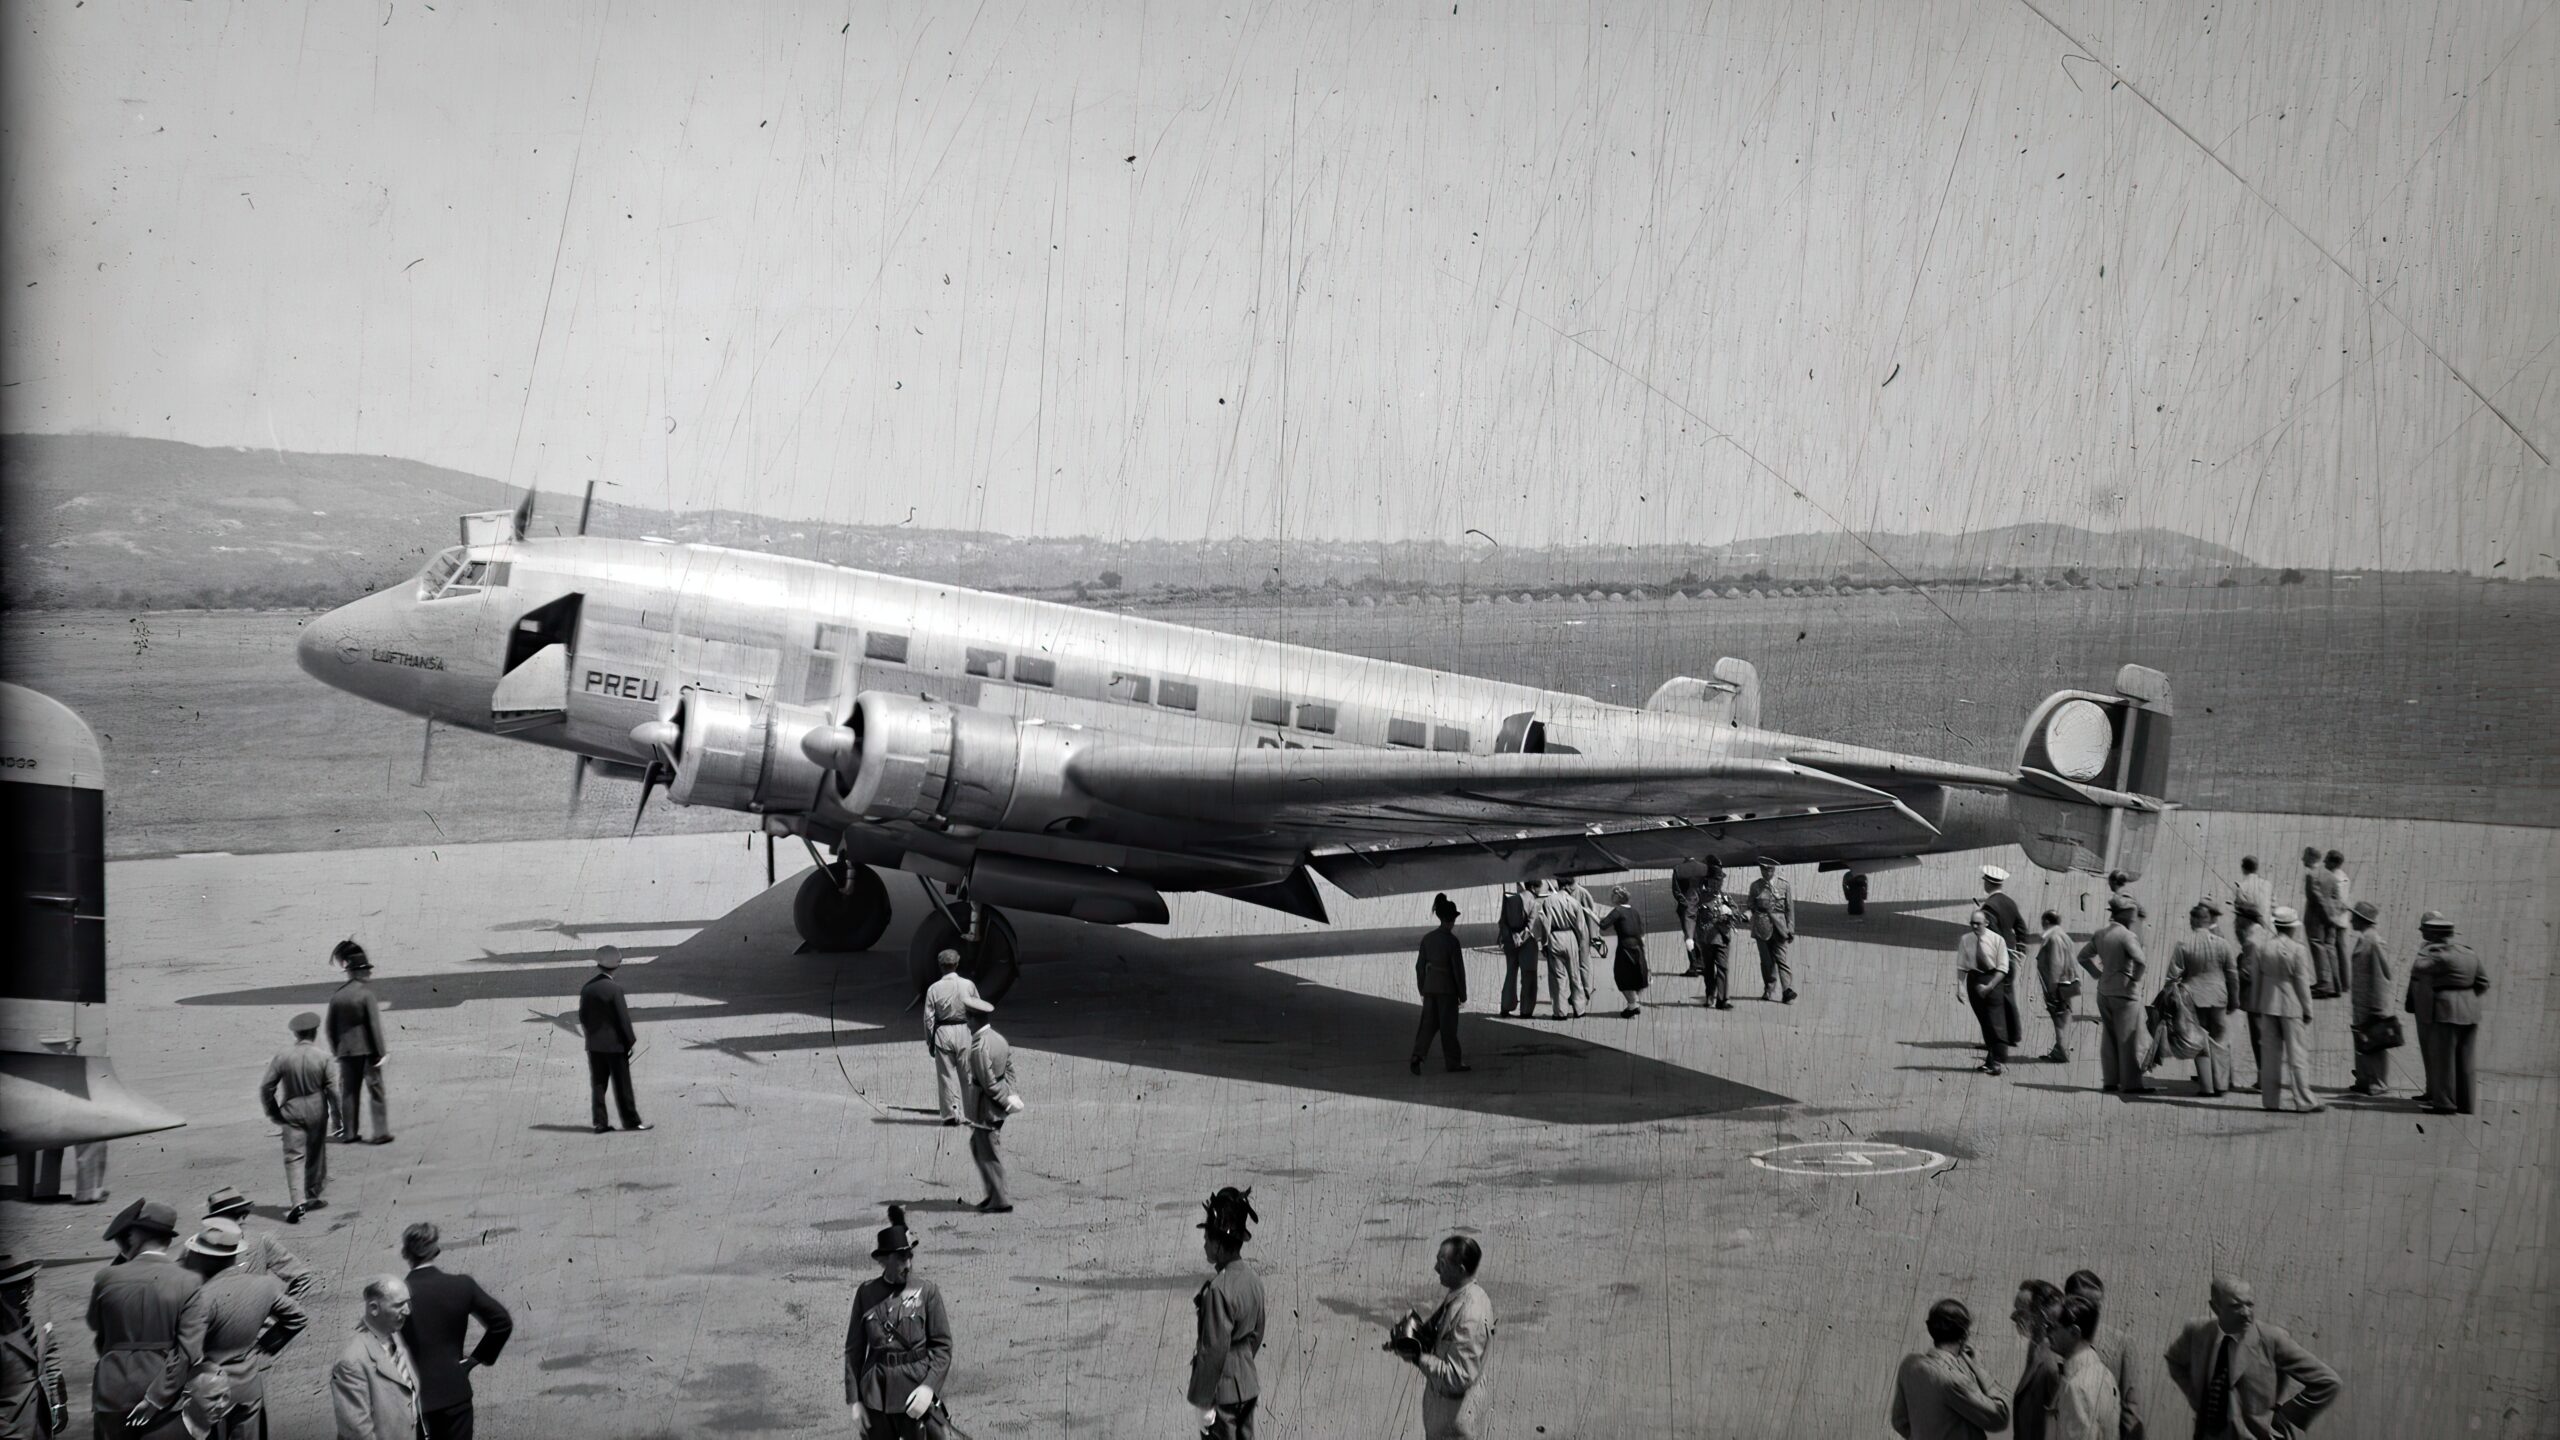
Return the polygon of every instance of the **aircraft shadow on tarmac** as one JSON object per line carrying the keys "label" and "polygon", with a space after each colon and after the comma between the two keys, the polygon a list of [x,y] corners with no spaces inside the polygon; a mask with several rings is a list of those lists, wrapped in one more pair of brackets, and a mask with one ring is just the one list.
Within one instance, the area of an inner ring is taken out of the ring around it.
{"label": "aircraft shadow on tarmac", "polygon": [[[1016,1049],[1188,1074],[1556,1123],[1606,1125],[1706,1117],[1795,1103],[1787,1097],[1586,1039],[1624,1024],[1716,1025],[1690,1005],[1652,1010],[1642,1019],[1520,1024],[1470,1012],[1461,1032],[1472,1074],[1444,1074],[1436,1050],[1419,1078],[1405,1070],[1419,1012],[1413,999],[1370,996],[1295,977],[1268,962],[1371,955],[1404,978],[1423,925],[1184,938],[1016,915],[1023,970],[998,1019]],[[641,1030],[755,1063],[760,1055],[833,1046],[919,1046],[921,1031],[902,960],[917,905],[902,895],[899,920],[874,952],[852,956],[800,955],[789,917],[794,881],[787,880],[644,963],[636,958],[621,971]],[[429,1011],[471,1001],[527,1001],[525,1022],[574,1029],[574,995],[587,976],[572,951],[468,956],[441,974],[375,974],[374,991],[396,1012]],[[186,997],[181,1005],[307,1008],[324,1004],[336,984],[325,980]],[[1499,956],[1469,955],[1472,1004],[1489,1004],[1500,990]],[[796,1014],[822,1023],[811,1029],[740,1034],[742,1021]],[[1491,925],[1462,925],[1459,935],[1472,948],[1494,945]],[[710,1003],[650,1003],[651,994],[693,997]],[[729,1033],[706,1037],[687,1022],[713,1022]]]}

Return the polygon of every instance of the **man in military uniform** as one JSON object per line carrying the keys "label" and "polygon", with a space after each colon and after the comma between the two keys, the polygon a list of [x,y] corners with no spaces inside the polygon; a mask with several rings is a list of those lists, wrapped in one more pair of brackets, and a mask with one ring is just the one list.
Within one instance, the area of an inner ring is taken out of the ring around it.
{"label": "man in military uniform", "polygon": [[953,1345],[943,1300],[934,1282],[911,1275],[914,1242],[906,1227],[903,1207],[889,1206],[889,1226],[879,1231],[873,1255],[882,1273],[858,1287],[848,1328],[845,1361],[846,1404],[854,1408],[860,1440],[922,1440],[950,1369]]}
{"label": "man in military uniform", "polygon": [[1024,1107],[1013,1086],[1013,1062],[1009,1043],[992,1025],[993,1004],[974,994],[965,1001],[971,1038],[967,1061],[971,1095],[976,1109],[971,1121],[971,1152],[988,1194],[974,1207],[982,1213],[1008,1213],[1012,1211],[997,1142],[1006,1119]]}
{"label": "man in military uniform", "polygon": [[2005,869],[1995,864],[1981,867],[1981,887],[1984,893],[1979,908],[1989,917],[1989,928],[2003,939],[2011,961],[2000,982],[2002,1012],[2010,1045],[2023,1043],[2022,1012],[2017,998],[2020,972],[2026,968],[2032,956],[2031,941],[2040,933],[2030,930],[2016,901],[2003,888],[2010,877]]}
{"label": "man in military uniform", "polygon": [[1467,995],[1463,951],[1453,932],[1459,909],[1445,893],[1436,895],[1431,905],[1440,925],[1422,938],[1416,962],[1416,980],[1422,1006],[1408,1069],[1417,1076],[1435,1035],[1439,1040],[1447,1071],[1460,1072],[1473,1068],[1464,1063],[1458,1033],[1458,1015]]}
{"label": "man in military uniform", "polygon": [[2490,986],[2484,967],[2474,949],[2454,938],[2455,923],[2440,911],[2430,911],[2421,917],[2422,945],[2412,965],[2409,997],[2422,1034],[2433,1036],[2427,1052],[2428,1078],[2426,1107],[2435,1114],[2471,1114],[2474,1110],[2474,1046],[2481,1013],[2480,998]]}
{"label": "man in military uniform", "polygon": [[249,1233],[244,1222],[253,1209],[250,1200],[234,1187],[224,1186],[207,1197],[205,1212],[209,1218],[221,1218],[240,1226],[243,1232],[242,1248],[230,1268],[237,1273],[275,1276],[297,1302],[303,1299],[317,1279],[309,1267],[268,1233]]}
{"label": "man in military uniform", "polygon": [[1760,874],[1748,889],[1746,903],[1752,935],[1757,944],[1764,981],[1763,1000],[1791,1003],[1797,998],[1790,961],[1791,946],[1797,932],[1791,885],[1777,874],[1779,862],[1773,857],[1763,855],[1757,862]]}
{"label": "man in military uniform", "polygon": [[2108,899],[2109,923],[2080,948],[2077,958],[2081,967],[2097,981],[2096,991],[2102,1019],[2101,1051],[2102,1091],[2130,1094],[2148,1094],[2139,1053],[2144,1030],[2140,985],[2148,963],[2132,927],[2139,914],[2139,905],[2129,895],[2115,894]]}
{"label": "man in military uniform", "polygon": [[927,1048],[935,1064],[938,1102],[944,1125],[959,1127],[975,1109],[965,1070],[970,1038],[966,1001],[981,995],[973,981],[958,972],[963,957],[957,948],[943,948],[936,957],[941,974],[923,995],[922,1008]]}
{"label": "man in military uniform", "polygon": [[121,1440],[142,1431],[176,1403],[184,1370],[177,1364],[179,1319],[186,1302],[202,1284],[201,1276],[177,1263],[168,1253],[177,1235],[176,1211],[166,1204],[139,1199],[112,1222],[104,1238],[120,1246],[120,1257],[95,1275],[87,1315],[98,1355],[92,1385],[93,1434],[101,1440]]}
{"label": "man in military uniform", "polygon": [[[348,977],[331,997],[327,1010],[326,1033],[338,1067],[338,1101],[340,1132],[336,1138],[345,1143],[389,1144],[393,1141],[387,1122],[387,1098],[382,1068],[387,1059],[387,1038],[381,1022],[379,1004],[368,983],[373,967],[364,949],[353,938],[340,942],[332,951],[332,960],[344,967]],[[358,1101],[359,1089],[369,1098],[375,1136],[369,1143],[362,1138]]]}
{"label": "man in military uniform", "polygon": [[591,1128],[599,1135],[609,1130],[605,1096],[609,1084],[625,1131],[647,1131],[654,1127],[639,1116],[629,1065],[638,1040],[624,991],[614,977],[623,960],[619,948],[608,943],[597,950],[598,972],[581,987],[578,1013],[590,1070]]}
{"label": "man in military uniform", "polygon": [[305,1329],[309,1319],[275,1275],[241,1273],[234,1264],[243,1249],[241,1229],[228,1219],[212,1218],[189,1240],[187,1265],[207,1278],[182,1307],[177,1328],[178,1349],[186,1374],[208,1366],[222,1370],[229,1382],[228,1434],[236,1440],[263,1440],[267,1433],[264,1405],[267,1372],[274,1357]]}
{"label": "man in military uniform", "polygon": [[8,1440],[48,1440],[68,1428],[66,1389],[57,1340],[34,1293],[40,1266],[37,1261],[14,1262],[8,1255],[0,1255],[0,1436]]}
{"label": "man in military uniform", "polygon": [[1241,1257],[1241,1246],[1251,1238],[1248,1222],[1259,1218],[1249,1205],[1250,1191],[1225,1186],[1203,1204],[1208,1217],[1196,1227],[1204,1231],[1203,1252],[1216,1271],[1194,1296],[1198,1336],[1185,1397],[1199,1413],[1199,1432],[1212,1440],[1252,1440],[1259,1391],[1257,1359],[1264,1333],[1265,1311],[1263,1289],[1257,1273]]}
{"label": "man in military uniform", "polygon": [[288,1223],[297,1223],[309,1210],[324,1204],[332,1081],[330,1057],[316,1043],[321,1017],[306,1010],[288,1022],[296,1042],[273,1057],[258,1090],[262,1110],[279,1129],[289,1199]]}

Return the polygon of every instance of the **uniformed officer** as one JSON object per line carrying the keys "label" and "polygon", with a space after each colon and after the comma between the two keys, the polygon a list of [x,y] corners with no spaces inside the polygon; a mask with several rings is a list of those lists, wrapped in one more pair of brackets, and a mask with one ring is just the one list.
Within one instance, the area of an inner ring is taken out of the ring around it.
{"label": "uniformed officer", "polygon": [[981,995],[973,981],[958,972],[963,957],[957,948],[944,948],[935,956],[942,974],[925,992],[922,1005],[927,1048],[935,1064],[938,1101],[945,1126],[960,1126],[975,1109],[966,1073],[970,1036],[966,1001]]}
{"label": "uniformed officer", "polygon": [[2474,1047],[2481,1011],[2479,998],[2490,987],[2484,965],[2472,948],[2454,938],[2455,923],[2440,911],[2429,911],[2420,918],[2422,945],[2412,965],[2410,997],[2423,1037],[2431,1032],[2434,1040],[2427,1052],[2428,1076],[2426,1107],[2435,1114],[2474,1113]]}
{"label": "uniformed officer", "polygon": [[952,1357],[952,1338],[943,1299],[934,1283],[911,1274],[914,1242],[906,1227],[903,1207],[890,1205],[889,1226],[879,1231],[873,1256],[882,1273],[858,1287],[848,1327],[845,1364],[846,1403],[854,1408],[858,1436],[866,1440],[921,1440],[928,1434],[927,1417],[936,1410]]}
{"label": "uniformed officer", "polygon": [[93,1434],[103,1440],[119,1440],[142,1431],[177,1401],[183,1368],[175,1363],[178,1320],[187,1300],[202,1284],[201,1276],[179,1264],[169,1253],[178,1231],[175,1210],[166,1204],[140,1199],[116,1217],[103,1238],[120,1246],[120,1257],[95,1275],[87,1316],[98,1355],[92,1385]]}
{"label": "uniformed officer", "polygon": [[614,976],[623,962],[619,948],[609,944],[597,948],[598,973],[585,982],[580,993],[578,1015],[589,1066],[592,1130],[599,1135],[609,1131],[606,1094],[609,1085],[624,1131],[649,1131],[654,1126],[640,1117],[629,1066],[638,1041],[624,990]]}
{"label": "uniformed officer", "polygon": [[1453,932],[1459,909],[1445,893],[1436,895],[1431,907],[1440,925],[1423,937],[1418,951],[1415,974],[1421,1009],[1408,1070],[1417,1076],[1434,1036],[1438,1037],[1447,1071],[1460,1072],[1473,1068],[1464,1063],[1458,1033],[1458,1015],[1467,995],[1463,951]]}
{"label": "uniformed officer", "polygon": [[332,1079],[330,1058],[316,1042],[322,1019],[308,1010],[297,1015],[288,1023],[296,1042],[273,1057],[258,1088],[261,1109],[279,1129],[289,1202],[287,1221],[296,1224],[308,1211],[325,1203]]}
{"label": "uniformed officer", "polygon": [[[374,967],[363,948],[351,938],[334,947],[331,959],[345,969],[348,977],[328,1001],[326,1035],[337,1062],[340,1142],[386,1144],[393,1142],[387,1119],[387,1098],[382,1068],[387,1059],[387,1038],[381,1023],[379,1005],[368,983]],[[364,1141],[357,1100],[360,1088],[370,1102],[375,1138]]]}
{"label": "uniformed officer", "polygon": [[1798,931],[1790,884],[1777,874],[1778,860],[1766,855],[1758,858],[1759,876],[1748,889],[1746,903],[1751,931],[1758,948],[1764,981],[1763,1000],[1791,1003],[1797,998],[1790,961],[1791,945]]}
{"label": "uniformed officer", "polygon": [[17,1262],[0,1253],[0,1435],[15,1440],[47,1440],[68,1428],[68,1400],[58,1341],[34,1288],[41,1266],[36,1260]]}
{"label": "uniformed officer", "polygon": [[249,1198],[235,1188],[226,1185],[207,1197],[205,1212],[209,1218],[221,1218],[241,1226],[243,1233],[242,1249],[230,1268],[239,1273],[273,1275],[283,1284],[289,1296],[298,1301],[305,1297],[317,1278],[308,1266],[269,1234],[248,1232],[244,1222],[253,1209]]}
{"label": "uniformed officer", "polygon": [[2022,1011],[2018,1000],[2019,972],[2026,968],[2032,955],[2031,943],[2039,932],[2031,931],[2017,902],[2003,890],[2010,876],[2003,867],[1985,864],[1980,873],[1983,896],[1979,906],[1989,919],[1989,928],[2001,937],[2011,962],[1999,983],[2001,1012],[2011,1045],[2023,1043]]}
{"label": "uniformed officer", "polygon": [[2108,897],[2109,923],[2080,948],[2077,961],[2095,980],[2102,1022],[2101,1051],[2102,1091],[2146,1094],[2139,1045],[2144,1032],[2139,988],[2147,967],[2146,955],[2132,928],[2141,909],[2131,896],[2119,893]]}
{"label": "uniformed officer", "polygon": [[974,1207],[983,1213],[1009,1213],[1014,1209],[1007,1192],[1005,1171],[998,1149],[998,1138],[1007,1118],[1025,1108],[1013,1085],[1013,1061],[1009,1043],[992,1025],[993,1003],[973,994],[964,1001],[971,1035],[967,1059],[969,1090],[974,1110],[971,1120],[971,1152],[988,1194]]}
{"label": "uniformed officer", "polygon": [[1503,886],[1498,922],[1498,939],[1505,958],[1505,973],[1501,997],[1500,1015],[1508,1017],[1516,1013],[1525,1017],[1535,1011],[1540,945],[1533,933],[1532,914],[1535,902],[1517,883]]}
{"label": "uniformed officer", "polygon": [[1259,1218],[1249,1204],[1250,1191],[1225,1186],[1203,1203],[1208,1217],[1196,1227],[1204,1231],[1203,1252],[1216,1271],[1194,1296],[1198,1335],[1185,1397],[1198,1412],[1200,1434],[1215,1440],[1251,1440],[1259,1394],[1257,1356],[1264,1337],[1265,1309],[1263,1289],[1257,1273],[1241,1258],[1241,1246],[1251,1238],[1248,1222]]}
{"label": "uniformed officer", "polygon": [[1694,943],[1704,988],[1701,1004],[1721,1010],[1732,1009],[1729,995],[1729,965],[1732,937],[1737,918],[1729,900],[1719,889],[1701,896]]}

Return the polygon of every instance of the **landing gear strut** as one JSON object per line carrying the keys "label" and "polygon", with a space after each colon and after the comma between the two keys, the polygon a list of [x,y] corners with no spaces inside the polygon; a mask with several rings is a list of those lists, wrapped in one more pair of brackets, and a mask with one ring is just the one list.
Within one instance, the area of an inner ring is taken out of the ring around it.
{"label": "landing gear strut", "polygon": [[821,952],[856,952],[870,949],[881,939],[891,920],[891,908],[885,884],[873,868],[842,861],[822,864],[802,880],[793,905],[794,926],[810,950]]}
{"label": "landing gear strut", "polygon": [[[957,949],[963,957],[959,972],[975,982],[982,996],[991,1002],[1001,1000],[1018,978],[1017,943],[1013,927],[1003,914],[992,907],[958,902],[945,906],[937,905],[918,925],[908,951],[908,977],[919,994],[941,975],[937,955],[942,949]],[[964,923],[974,929],[974,936],[962,932]]]}

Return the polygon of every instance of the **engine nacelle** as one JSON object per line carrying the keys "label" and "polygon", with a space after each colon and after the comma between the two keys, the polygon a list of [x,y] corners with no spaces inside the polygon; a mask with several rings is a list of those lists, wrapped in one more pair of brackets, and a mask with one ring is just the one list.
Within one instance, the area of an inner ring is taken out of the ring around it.
{"label": "engine nacelle", "polygon": [[940,826],[984,829],[996,827],[1013,803],[1022,768],[1022,727],[1013,719],[974,708],[884,692],[859,694],[846,728],[852,740],[837,772],[848,776],[842,803],[854,814],[874,820],[907,820]]}
{"label": "engine nacelle", "polygon": [[667,792],[674,802],[754,812],[804,813],[817,807],[829,778],[828,771],[805,753],[802,741],[811,731],[829,726],[827,713],[814,707],[691,689],[683,694],[673,718],[672,775]]}

